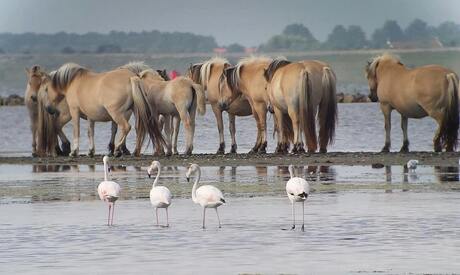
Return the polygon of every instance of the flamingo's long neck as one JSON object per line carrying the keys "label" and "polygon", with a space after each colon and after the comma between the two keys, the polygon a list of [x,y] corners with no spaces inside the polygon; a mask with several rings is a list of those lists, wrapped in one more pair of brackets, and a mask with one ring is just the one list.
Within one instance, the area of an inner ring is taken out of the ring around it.
{"label": "flamingo's long neck", "polygon": [[197,171],[197,175],[196,175],[194,184],[192,190],[192,198],[193,202],[197,202],[196,196],[196,192],[197,186],[201,176],[201,171],[198,167]]}
{"label": "flamingo's long neck", "polygon": [[108,166],[107,162],[104,162],[104,181],[108,181]]}
{"label": "flamingo's long neck", "polygon": [[294,176],[293,166],[291,165],[289,165],[288,169],[290,174],[290,175],[291,180]]}
{"label": "flamingo's long neck", "polygon": [[157,184],[158,183],[161,171],[161,167],[158,166],[157,169],[158,167],[158,171],[155,179],[153,183],[152,188],[154,188]]}

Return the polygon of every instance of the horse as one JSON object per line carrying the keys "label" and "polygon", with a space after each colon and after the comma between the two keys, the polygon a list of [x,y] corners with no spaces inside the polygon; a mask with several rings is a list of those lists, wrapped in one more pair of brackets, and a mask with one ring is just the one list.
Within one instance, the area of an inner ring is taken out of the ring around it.
{"label": "horse", "polygon": [[[143,81],[145,88],[147,101],[151,104],[157,107],[157,112],[165,118],[166,149],[167,149],[166,155],[177,154],[177,138],[181,121],[183,121],[186,132],[186,149],[185,154],[190,155],[193,150],[193,140],[195,129],[195,122],[196,110],[201,115],[205,114],[206,108],[205,104],[206,102],[205,95],[200,85],[193,82],[190,78],[179,76],[170,81],[165,71],[155,71],[148,69],[143,71],[139,75],[139,80]],[[163,150],[155,152],[158,154],[163,154]],[[137,146],[135,152],[138,152],[139,148]]]}
{"label": "horse", "polygon": [[372,59],[366,66],[365,71],[370,90],[369,98],[374,102],[379,101],[381,110],[384,116],[385,124],[385,143],[382,152],[389,152],[391,145],[390,133],[391,129],[391,113],[394,108],[401,114],[401,126],[403,133],[403,143],[400,152],[409,152],[408,125],[408,118],[422,118],[428,116],[432,117],[439,125],[433,139],[434,151],[439,153],[444,147],[446,151],[453,151],[457,145],[459,122],[458,103],[459,79],[455,72],[451,70],[438,65],[430,65],[409,69],[396,57],[386,53]]}
{"label": "horse", "polygon": [[68,104],[73,126],[73,142],[70,157],[78,156],[79,151],[80,117],[85,116],[89,123],[88,134],[90,138],[90,152],[94,152],[94,125],[96,121],[114,121],[121,130],[120,138],[114,149],[116,157],[122,155],[122,147],[131,128],[128,121],[131,114],[135,113],[137,134],[136,143],[136,148],[141,148],[144,140],[145,133],[148,132],[150,138],[156,147],[163,146],[164,140],[158,126],[158,116],[154,107],[147,103],[144,87],[136,80],[140,79],[137,74],[141,68],[135,64],[129,64],[107,72],[95,73],[86,68],[74,63],[63,64],[53,75],[46,75],[42,87],[46,92],[49,102],[46,109],[52,114],[56,113],[56,106],[65,96]]}
{"label": "horse", "polygon": [[230,104],[222,103],[219,100],[222,88],[223,74],[223,70],[231,66],[227,59],[215,57],[204,62],[191,65],[188,71],[187,76],[191,78],[194,82],[202,85],[203,89],[207,91],[207,98],[210,105],[216,118],[219,135],[219,147],[216,154],[225,154],[225,149],[224,130],[222,112],[227,111],[229,118],[229,129],[232,141],[230,153],[237,153],[236,133],[235,116],[248,116],[252,114],[251,108],[248,101],[244,96],[240,96]]}
{"label": "horse", "polygon": [[263,75],[265,70],[269,65],[272,60],[266,57],[255,57],[253,56],[240,60],[235,67],[229,67],[224,70],[224,75],[219,95],[220,106],[230,106],[234,101],[243,96],[249,103],[253,115],[256,121],[257,127],[257,134],[256,143],[249,153],[266,153],[267,142],[266,121],[267,106],[269,105],[269,98],[266,89],[267,82]]}
{"label": "horse", "polygon": [[268,67],[264,72],[264,76],[267,81],[267,89],[270,100],[270,104],[273,108],[275,115],[278,137],[277,153],[286,153],[289,147],[289,141],[293,141],[294,145],[292,151],[293,153],[304,152],[301,134],[304,134],[309,152],[315,152],[318,147],[318,139],[316,133],[316,122],[320,126],[319,137],[319,145],[321,154],[327,152],[327,145],[333,142],[337,118],[336,85],[336,78],[334,73],[328,64],[320,61],[312,60],[307,60],[296,62],[292,62],[279,58],[272,61]]}

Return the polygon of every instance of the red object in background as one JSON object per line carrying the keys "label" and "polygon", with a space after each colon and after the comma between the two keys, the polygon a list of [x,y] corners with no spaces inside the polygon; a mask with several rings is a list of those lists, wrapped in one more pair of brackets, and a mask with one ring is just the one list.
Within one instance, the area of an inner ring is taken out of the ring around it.
{"label": "red object in background", "polygon": [[180,75],[176,70],[172,70],[171,72],[170,70],[170,79],[172,80],[176,78],[176,77]]}

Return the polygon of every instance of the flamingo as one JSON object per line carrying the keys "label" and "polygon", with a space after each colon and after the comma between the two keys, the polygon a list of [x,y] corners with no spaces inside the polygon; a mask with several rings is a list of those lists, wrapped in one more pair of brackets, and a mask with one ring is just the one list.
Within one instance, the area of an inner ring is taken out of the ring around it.
{"label": "flamingo", "polygon": [[192,199],[194,203],[199,204],[203,207],[203,223],[202,228],[205,229],[205,216],[207,208],[213,208],[215,209],[219,224],[219,228],[221,228],[221,224],[217,208],[222,205],[226,202],[221,191],[214,186],[210,185],[204,185],[198,188],[197,187],[199,181],[201,176],[201,172],[200,167],[196,164],[191,164],[191,165],[186,173],[186,177],[188,182],[190,181],[190,176],[196,173],[195,181],[192,190]]}
{"label": "flamingo", "polygon": [[420,161],[412,159],[408,161],[406,165],[407,165],[407,167],[409,170],[409,172],[415,172],[415,168],[416,169],[419,162]]}
{"label": "flamingo", "polygon": [[289,165],[289,169],[290,177],[286,184],[286,189],[287,195],[292,205],[292,214],[293,224],[291,230],[295,230],[295,202],[302,202],[302,231],[304,231],[304,208],[305,202],[309,195],[310,188],[308,183],[305,179],[298,177],[294,177],[293,165]]}
{"label": "flamingo", "polygon": [[157,174],[153,183],[152,187],[150,191],[150,200],[152,205],[155,209],[156,220],[157,226],[159,225],[158,214],[158,208],[165,208],[166,212],[166,227],[169,227],[168,207],[170,206],[172,196],[170,191],[167,187],[163,186],[157,186],[161,171],[161,166],[159,161],[153,161],[151,165],[147,171],[149,178],[151,177],[153,171],[157,170]]}
{"label": "flamingo", "polygon": [[119,197],[119,194],[121,189],[118,183],[109,180],[108,172],[110,172],[109,161],[109,157],[104,155],[103,159],[104,167],[104,180],[98,186],[98,193],[101,200],[107,202],[109,207],[108,220],[107,225],[113,225],[113,217],[114,213],[115,203]]}

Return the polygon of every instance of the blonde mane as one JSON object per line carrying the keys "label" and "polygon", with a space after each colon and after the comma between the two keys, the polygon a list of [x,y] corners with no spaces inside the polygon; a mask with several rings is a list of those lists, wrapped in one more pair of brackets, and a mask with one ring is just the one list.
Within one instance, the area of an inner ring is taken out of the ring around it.
{"label": "blonde mane", "polygon": [[231,75],[227,76],[227,81],[232,92],[234,92],[238,93],[239,91],[240,73],[243,66],[246,66],[250,64],[264,62],[269,63],[273,60],[271,58],[264,56],[247,56],[249,57],[242,58],[237,64],[234,68],[231,73]]}
{"label": "blonde mane", "polygon": [[399,57],[389,53],[385,53],[381,55],[379,55],[377,56],[372,59],[372,61],[368,62],[367,66],[366,67],[366,73],[370,76],[375,78],[377,66],[382,61],[389,61],[394,63],[403,65],[401,62]]}
{"label": "blonde mane", "polygon": [[59,69],[49,74],[52,82],[53,87],[54,87],[59,90],[65,90],[68,86],[74,79],[76,76],[89,71],[89,70],[82,66],[74,63],[67,63],[63,65],[59,68]]}
{"label": "blonde mane", "polygon": [[220,64],[224,65],[226,64],[230,64],[227,59],[220,57],[213,57],[201,65],[200,74],[200,83],[205,91],[207,89],[207,85],[210,77],[212,66],[215,64]]}
{"label": "blonde mane", "polygon": [[118,69],[126,69],[139,76],[140,76],[140,73],[147,70],[152,70],[150,66],[146,65],[144,61],[132,61],[128,63],[117,68]]}
{"label": "blonde mane", "polygon": [[143,76],[146,76],[146,74],[150,73],[161,78],[162,79],[163,79],[158,72],[150,68],[144,70],[139,73],[138,74],[138,75],[141,79],[145,77]]}

